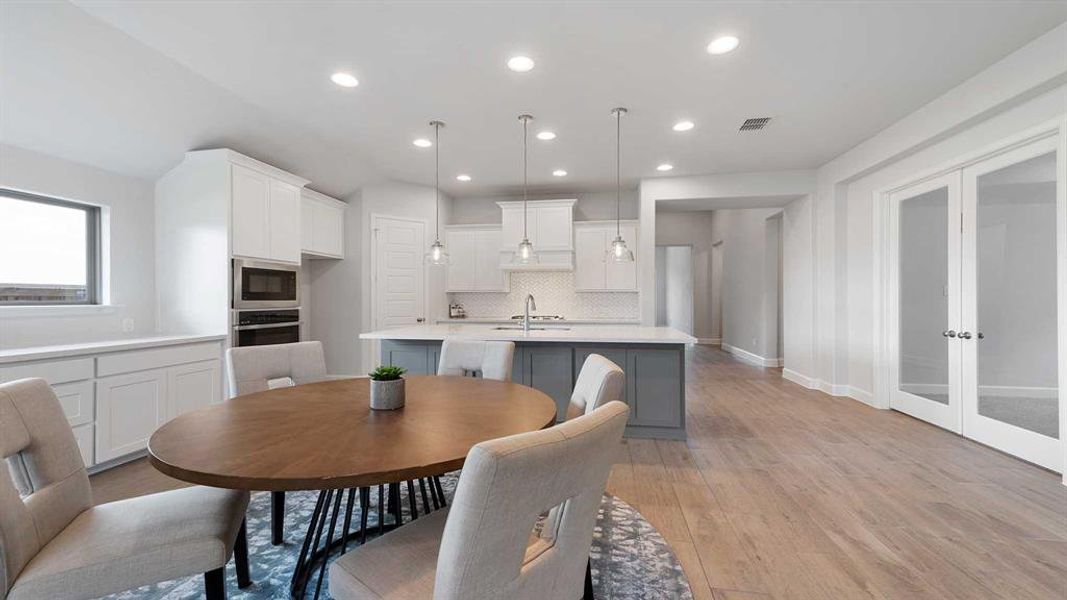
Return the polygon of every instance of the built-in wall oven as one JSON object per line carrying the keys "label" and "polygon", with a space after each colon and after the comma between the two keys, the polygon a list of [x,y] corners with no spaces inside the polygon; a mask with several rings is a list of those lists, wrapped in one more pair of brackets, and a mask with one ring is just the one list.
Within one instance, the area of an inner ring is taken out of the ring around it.
{"label": "built-in wall oven", "polygon": [[232,345],[239,347],[290,343],[299,342],[301,325],[299,309],[270,309],[266,310],[236,310],[234,316],[234,321]]}
{"label": "built-in wall oven", "polygon": [[235,259],[232,266],[233,288],[233,309],[282,309],[299,307],[299,266],[285,264]]}

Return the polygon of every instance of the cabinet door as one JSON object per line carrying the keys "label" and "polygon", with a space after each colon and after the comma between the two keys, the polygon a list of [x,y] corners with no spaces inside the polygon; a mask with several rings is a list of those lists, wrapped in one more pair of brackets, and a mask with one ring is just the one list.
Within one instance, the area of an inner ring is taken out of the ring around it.
{"label": "cabinet door", "polygon": [[[605,289],[617,291],[637,291],[637,274],[638,250],[637,229],[633,226],[621,226],[620,232],[627,246],[634,253],[634,262],[621,262],[605,261],[606,280]],[[611,229],[606,235],[604,247],[605,251],[616,235],[615,229]]]}
{"label": "cabinet door", "polygon": [[680,427],[682,423],[682,408],[684,393],[684,357],[682,351],[673,349],[632,349],[627,350],[627,368],[628,397],[631,405],[631,424],[643,426]]}
{"label": "cabinet door", "polygon": [[97,414],[96,419],[96,462],[104,462],[145,448],[152,433],[166,421],[167,407],[166,391],[167,381],[167,370],[158,369],[101,378],[96,383]]}
{"label": "cabinet door", "polygon": [[572,228],[573,212],[572,207],[540,207],[531,211],[531,215],[536,214],[536,223],[531,223],[531,231],[536,231],[536,245],[545,250],[573,250],[573,232]]}
{"label": "cabinet door", "polygon": [[312,200],[301,198],[301,213],[300,217],[301,229],[301,251],[306,252],[317,253],[321,252],[318,238],[315,234],[316,215],[318,203]]}
{"label": "cabinet door", "polygon": [[321,253],[340,258],[344,257],[344,226],[345,208],[333,206],[317,202],[314,214],[314,234],[317,240],[317,249]]}
{"label": "cabinet door", "polygon": [[77,426],[93,422],[94,388],[92,380],[54,385],[52,389],[58,398],[70,425]]}
{"label": "cabinet door", "polygon": [[505,292],[509,290],[510,279],[507,272],[500,269],[499,250],[503,233],[499,230],[484,230],[476,232],[475,241],[474,263],[476,287],[479,291],[496,291]]}
{"label": "cabinet door", "polygon": [[301,225],[300,193],[296,186],[277,180],[271,180],[269,198],[269,257],[272,260],[293,263],[300,263]]}
{"label": "cabinet door", "polygon": [[551,346],[526,346],[523,353],[524,366],[523,383],[541,391],[553,398],[557,405],[557,420],[562,421],[565,417],[573,387],[573,347]]}
{"label": "cabinet door", "polygon": [[450,261],[447,267],[447,291],[452,292],[477,291],[477,256],[476,235],[474,231],[464,230],[454,230],[446,232],[446,249],[449,254]]}
{"label": "cabinet door", "polygon": [[72,429],[80,454],[86,467],[94,465],[93,446],[94,442],[93,437],[94,432],[93,423],[78,426]]}
{"label": "cabinet door", "polygon": [[580,227],[575,229],[575,250],[576,260],[574,278],[576,289],[585,291],[605,289],[606,275],[605,255],[607,248],[606,230],[601,228],[592,228]]}
{"label": "cabinet door", "polygon": [[[521,207],[502,209],[502,224],[501,251],[515,251],[523,237],[523,211]],[[537,249],[539,244],[538,237],[538,210],[531,206],[527,213],[528,222],[526,228],[527,236]]]}
{"label": "cabinet door", "polygon": [[384,340],[381,343],[381,364],[403,367],[409,375],[429,375],[436,374],[437,364],[433,360],[432,356],[437,356],[430,351],[435,347],[427,343]]}
{"label": "cabinet door", "polygon": [[255,258],[270,259],[269,241],[270,195],[271,180],[268,176],[244,167],[232,165],[232,251],[233,255]]}
{"label": "cabinet door", "polygon": [[168,419],[172,419],[187,412],[221,402],[221,372],[220,361],[210,360],[167,368],[168,380],[167,394],[168,400]]}

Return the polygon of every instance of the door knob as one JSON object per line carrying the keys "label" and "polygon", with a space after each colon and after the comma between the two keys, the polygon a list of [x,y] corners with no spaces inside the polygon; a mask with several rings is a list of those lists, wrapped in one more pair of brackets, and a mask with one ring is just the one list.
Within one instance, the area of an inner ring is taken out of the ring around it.
{"label": "door knob", "polygon": [[417,323],[423,323],[425,320],[425,318],[421,317],[416,318],[416,320]]}
{"label": "door knob", "polygon": [[958,334],[959,338],[964,339],[969,339],[973,338],[971,332],[963,331],[965,332],[961,332]]}
{"label": "door knob", "polygon": [[981,340],[982,338],[983,340],[985,336],[984,335],[982,332],[978,332],[977,335],[977,339]]}
{"label": "door knob", "polygon": [[951,338],[955,338],[957,335],[956,331],[952,330],[947,330],[942,333],[943,337]]}

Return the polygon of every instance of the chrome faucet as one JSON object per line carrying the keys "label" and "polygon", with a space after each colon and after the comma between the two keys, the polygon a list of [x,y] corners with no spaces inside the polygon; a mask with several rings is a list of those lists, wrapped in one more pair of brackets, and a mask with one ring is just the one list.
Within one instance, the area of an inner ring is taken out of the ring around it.
{"label": "chrome faucet", "polygon": [[528,333],[530,330],[530,313],[531,309],[537,311],[535,299],[532,294],[528,294],[525,300],[524,315],[522,323],[524,333]]}

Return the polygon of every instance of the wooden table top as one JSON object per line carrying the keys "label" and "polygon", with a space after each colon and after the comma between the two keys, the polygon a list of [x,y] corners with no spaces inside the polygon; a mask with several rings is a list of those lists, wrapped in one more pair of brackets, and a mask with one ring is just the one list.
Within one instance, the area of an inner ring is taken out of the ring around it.
{"label": "wooden table top", "polygon": [[369,486],[441,474],[461,467],[470,448],[482,441],[548,427],[555,423],[556,404],[542,391],[518,384],[471,377],[406,376],[406,406],[396,411],[372,411],[369,407],[369,378],[335,380],[250,394],[179,416],[158,429],[149,440],[149,456],[154,467],[166,475],[189,482],[221,488],[280,491],[333,489]]}

